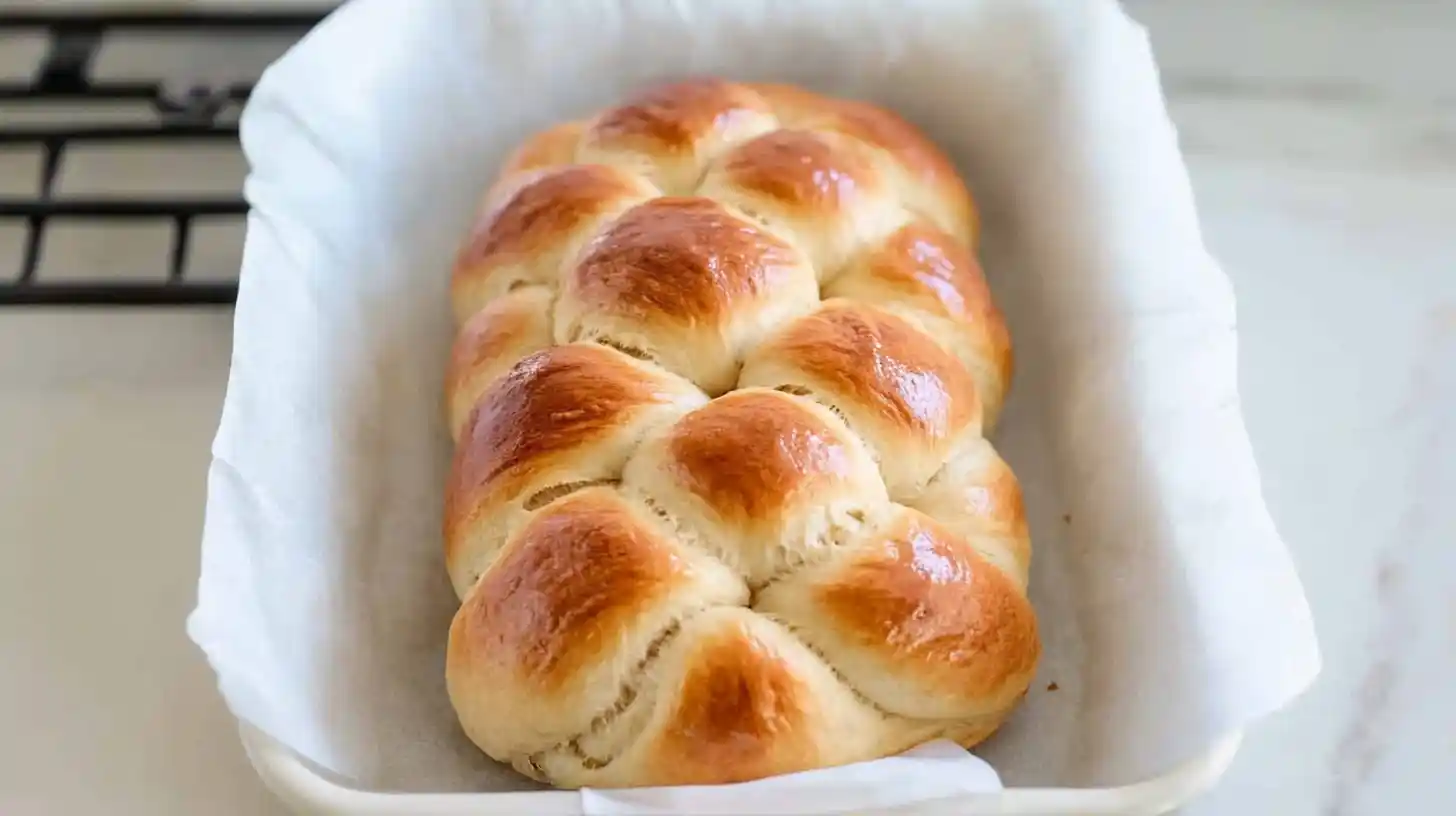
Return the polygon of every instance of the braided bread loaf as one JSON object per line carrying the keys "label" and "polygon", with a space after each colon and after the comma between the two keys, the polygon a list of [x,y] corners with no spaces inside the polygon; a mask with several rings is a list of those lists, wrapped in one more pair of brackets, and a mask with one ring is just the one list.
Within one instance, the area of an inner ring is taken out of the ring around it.
{"label": "braided bread loaf", "polygon": [[1012,367],[1009,338],[972,253],[977,224],[973,202],[949,162],[909,124],[878,108],[783,87],[696,80],[655,88],[590,120],[560,125],[531,139],[509,160],[453,270],[452,299],[460,329],[450,367],[447,400],[457,451],[448,485],[444,520],[448,571],[463,603],[450,628],[447,663],[448,692],[468,736],[486,753],[539,780],[568,788],[722,783],[877,758],[944,736],[970,746],[994,732],[1025,693],[1040,653],[1035,617],[1025,594],[1030,549],[1017,481],[981,434],[1001,405]]}

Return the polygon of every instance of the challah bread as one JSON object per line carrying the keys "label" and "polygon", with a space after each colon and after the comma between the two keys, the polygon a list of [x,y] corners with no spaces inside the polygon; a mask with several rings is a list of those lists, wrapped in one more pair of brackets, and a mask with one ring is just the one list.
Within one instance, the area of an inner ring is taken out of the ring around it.
{"label": "challah bread", "polygon": [[444,525],[447,569],[462,603],[449,632],[446,685],[465,732],[486,754],[561,788],[726,783],[883,757],[942,736],[972,746],[996,730],[1026,692],[1040,655],[1036,619],[1025,593],[1030,546],[1016,478],[983,436],[1001,406],[1012,368],[1009,337],[974,257],[978,222],[972,199],[944,156],[910,125],[884,110],[788,87],[694,80],[654,88],[589,120],[558,125],[522,145],[490,188],[454,268],[451,298],[460,329],[447,375],[447,404],[457,449],[447,488]]}

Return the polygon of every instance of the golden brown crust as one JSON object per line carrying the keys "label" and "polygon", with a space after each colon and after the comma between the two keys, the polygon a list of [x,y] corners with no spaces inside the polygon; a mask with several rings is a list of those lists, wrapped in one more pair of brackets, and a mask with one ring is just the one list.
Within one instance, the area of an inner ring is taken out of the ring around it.
{"label": "golden brown crust", "polygon": [[1014,472],[986,439],[975,439],[956,452],[922,492],[907,504],[928,515],[962,538],[1024,588],[1027,583],[1031,549],[1022,491]]}
{"label": "golden brown crust", "polygon": [[534,254],[585,219],[597,216],[619,198],[641,195],[647,192],[637,178],[614,168],[595,165],[572,165],[546,171],[516,191],[512,197],[488,217],[466,243],[458,264],[459,269],[470,270],[496,255],[523,255]]}
{"label": "golden brown crust", "polygon": [[786,311],[806,312],[817,298],[813,269],[795,249],[706,198],[660,197],[626,212],[595,239],[569,274],[557,315],[557,341],[592,339],[634,349],[715,394],[731,386],[743,345],[755,340]]}
{"label": "golden brown crust", "polygon": [[[505,378],[483,395],[466,426],[448,500],[483,489],[511,492],[511,481],[521,479],[540,459],[577,448],[586,440],[614,429],[631,409],[663,399],[662,391],[636,368],[610,350],[595,346],[569,345],[542,351],[522,359]],[[448,507],[446,517],[454,517],[456,507]]]}
{"label": "golden brown crust", "polygon": [[962,695],[968,700],[996,702],[986,707],[992,711],[1021,693],[1040,655],[1034,613],[1021,590],[966,545],[917,512],[877,548],[867,549],[837,579],[818,588],[818,599],[825,612],[866,644],[872,643],[881,648],[884,660],[912,670],[906,673],[941,695]]}
{"label": "golden brown crust", "polygon": [[909,217],[894,190],[889,186],[871,149],[838,133],[780,129],[734,147],[709,169],[699,187],[699,194],[719,200],[750,215],[766,229],[795,244],[815,264],[820,282],[832,279],[848,261],[878,241]]}
{"label": "golden brown crust", "polygon": [[545,764],[555,778],[570,777],[572,786],[616,787],[646,785],[722,784],[840,764],[901,751],[935,733],[923,725],[887,721],[840,683],[829,668],[786,630],[748,609],[716,608],[688,619],[654,667],[654,680],[645,687],[637,735],[611,760],[603,765],[549,761]]}
{"label": "golden brown crust", "polygon": [[622,105],[607,111],[594,120],[584,136],[588,144],[597,148],[620,143],[669,150],[689,150],[709,132],[732,129],[735,119],[768,115],[772,112],[762,99],[746,87],[712,78],[701,78],[652,87],[640,93]]}
{"label": "golden brown crust", "polygon": [[995,418],[1012,377],[1014,361],[1009,333],[976,258],[963,243],[928,222],[916,221],[902,226],[880,243],[849,263],[847,270],[825,286],[824,297],[892,304],[895,312],[916,316],[927,330],[962,362],[975,377],[988,418]]}
{"label": "golden brown crust", "polygon": [[573,163],[580,138],[585,126],[583,121],[569,121],[554,126],[530,138],[511,154],[503,164],[500,174],[503,178],[519,173]]}
{"label": "golden brown crust", "polygon": [[732,182],[771,198],[785,206],[832,214],[840,210],[866,189],[875,189],[882,183],[872,162],[830,134],[808,131],[778,130],[756,138],[734,149],[724,158],[724,171]]}
{"label": "golden brown crust", "polygon": [[549,309],[552,293],[544,287],[525,287],[495,300],[468,320],[461,328],[454,344],[446,375],[446,395],[452,438],[457,440],[476,401],[490,383],[507,371],[526,355],[548,348],[551,344]]}
{"label": "golden brown crust", "polygon": [[725,627],[697,641],[679,686],[679,696],[667,719],[669,723],[655,747],[670,775],[664,784],[716,784],[752,780],[768,774],[810,769],[820,764],[815,728],[816,701],[812,691],[771,646],[742,625]]}
{"label": "golden brown crust", "polygon": [[512,541],[496,563],[484,573],[467,603],[454,642],[460,657],[509,673],[518,682],[534,685],[544,697],[554,696],[589,663],[599,661],[619,630],[627,628],[647,608],[689,579],[688,566],[658,531],[639,520],[608,491],[599,489],[570,495],[533,518]]}
{"label": "golden brown crust", "polygon": [[754,586],[761,586],[793,567],[825,558],[872,525],[887,501],[885,488],[864,445],[831,411],[809,400],[766,389],[740,389],[717,399],[647,439],[624,468],[623,490],[643,496],[656,510],[670,518],[681,536],[723,560]]}
{"label": "golden brown crust", "polygon": [[915,434],[945,439],[979,418],[974,384],[956,362],[909,324],[891,315],[847,300],[827,303],[820,311],[795,323],[786,333],[773,340],[772,352],[794,361],[817,382],[828,384],[838,396],[872,407],[885,422]]}
{"label": "golden brown crust", "polygon": [[793,86],[760,84],[751,86],[770,103],[778,118],[788,127],[831,131],[845,134],[884,152],[888,160],[885,167],[902,179],[908,203],[940,226],[973,247],[979,232],[979,215],[973,199],[949,158],[915,127],[893,112],[861,101],[824,97]]}
{"label": "golden brown crust", "polygon": [[[798,492],[818,480],[843,480],[858,463],[844,440],[844,431],[830,426],[787,397],[773,392],[741,391],[726,394],[680,420],[674,427],[668,442],[669,469],[674,479],[721,514],[745,524],[777,516]],[[758,444],[763,439],[775,440],[775,445]]]}
{"label": "golden brown crust", "polygon": [[974,256],[975,205],[945,156],[904,119],[872,106],[788,87],[693,79],[650,87],[615,108],[538,134],[507,159],[455,267],[450,296],[460,326],[444,385],[458,447],[445,492],[446,566],[462,604],[452,624],[446,659],[447,690],[467,736],[489,755],[538,780],[567,788],[728,783],[882,757],[941,736],[971,746],[997,729],[1027,690],[1039,653],[1035,616],[1024,593],[1030,550],[1019,484],[981,432],[999,408],[1011,374],[1010,339]]}
{"label": "golden brown crust", "polygon": [[[621,708],[624,691],[641,680],[636,676],[685,617],[704,606],[743,604],[747,592],[741,580],[719,564],[681,547],[645,514],[608,487],[587,488],[550,503],[521,527],[471,590],[452,623],[447,653],[450,693],[471,736],[503,755],[547,749],[571,738]],[[524,720],[500,716],[503,711],[534,712]]]}
{"label": "golden brown crust", "polygon": [[482,213],[487,212],[531,177],[546,169],[575,163],[578,146],[586,123],[581,121],[570,121],[559,124],[533,135],[506,157],[494,183],[489,187],[483,199]]}
{"label": "golden brown crust", "polygon": [[855,101],[844,101],[837,108],[838,126],[847,134],[883,149],[892,155],[914,180],[919,182],[944,200],[946,207],[956,222],[964,225],[963,232],[946,225],[971,242],[979,230],[977,213],[970,195],[950,160],[916,128],[897,115],[885,109]]}
{"label": "golden brown crust", "polygon": [[757,607],[780,617],[836,665],[851,683],[883,709],[912,718],[971,718],[993,714],[1011,706],[1027,688],[1040,655],[1035,614],[1020,587],[959,538],[917,511],[903,509],[892,526],[842,560],[805,571],[763,592]]}
{"label": "golden brown crust", "polygon": [[973,254],[951,236],[926,222],[912,222],[900,228],[873,252],[867,254],[862,262],[864,275],[881,283],[888,289],[884,294],[909,301],[924,311],[956,320],[983,325],[988,336],[988,350],[998,358],[1010,354],[1010,338],[980,266]]}
{"label": "golden brown crust", "polygon": [[[556,484],[616,478],[638,433],[632,429],[656,411],[666,417],[695,403],[700,396],[689,385],[603,346],[565,345],[526,356],[482,394],[465,424],[445,492],[445,555],[462,593],[471,580],[456,563],[469,545],[471,562],[489,554],[479,552],[481,527],[490,527],[490,514],[506,502],[529,501],[529,489],[546,489]],[[489,539],[499,543],[502,533],[494,531]],[[594,457],[583,454],[606,450]]]}
{"label": "golden brown crust", "polygon": [[739,385],[798,388],[840,411],[875,451],[884,471],[893,497],[913,493],[937,471],[952,448],[964,435],[979,433],[981,410],[974,381],[958,361],[908,321],[874,307],[845,300],[826,301],[819,311],[800,319],[760,346],[745,362]]}
{"label": "golden brown crust", "polygon": [[735,217],[707,198],[662,198],[654,199],[627,212],[594,242],[570,276],[573,295],[593,310],[648,316],[652,319],[682,324],[724,320],[740,300],[764,296],[778,279],[786,277],[798,262],[787,245]]}
{"label": "golden brown crust", "polygon": [[620,106],[606,111],[592,121],[583,134],[577,159],[628,167],[642,173],[670,195],[690,194],[708,163],[731,146],[776,128],[778,124],[765,101],[745,86],[714,79],[694,79],[650,87]]}
{"label": "golden brown crust", "polygon": [[656,190],[636,176],[614,168],[594,165],[572,165],[540,171],[530,176],[480,218],[456,259],[452,276],[452,292],[458,321],[463,321],[494,298],[521,285],[555,286],[561,266],[598,223],[655,194]]}
{"label": "golden brown crust", "polygon": [[1025,536],[1026,526],[1024,502],[1018,479],[1008,465],[998,457],[988,464],[975,483],[962,482],[962,492],[967,515],[975,519],[987,529],[1003,531],[1013,535]]}

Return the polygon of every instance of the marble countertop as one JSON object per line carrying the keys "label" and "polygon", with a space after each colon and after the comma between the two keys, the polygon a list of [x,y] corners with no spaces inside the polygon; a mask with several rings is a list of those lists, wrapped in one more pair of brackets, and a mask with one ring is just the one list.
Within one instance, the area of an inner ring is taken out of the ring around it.
{"label": "marble countertop", "polygon": [[1252,733],[1222,786],[1187,812],[1207,816],[1248,812],[1329,816],[1456,812],[1456,460],[1456,57],[1447,47],[1456,33],[1456,5],[1438,2],[1226,1],[1220,4],[1149,0],[1129,5],[1150,28],[1192,172],[1209,243],[1234,280],[1240,305],[1241,380],[1249,429],[1262,470],[1268,504],[1296,558],[1315,617],[1325,658],[1325,672],[1308,695]]}
{"label": "marble countertop", "polygon": [[[1309,694],[1253,731],[1220,787],[1183,812],[1199,816],[1263,813],[1309,816],[1456,812],[1456,427],[1456,58],[1456,4],[1436,0],[1131,0],[1129,9],[1150,28],[1193,177],[1209,243],[1233,279],[1239,299],[1244,404],[1271,511],[1295,554],[1316,618],[1327,664]],[[205,472],[230,355],[228,311],[177,312],[0,312],[0,690],[0,810],[9,814],[282,814],[247,764],[207,667],[180,627],[194,597]],[[73,234],[46,256],[55,264],[123,267],[123,259],[165,250],[165,239]],[[226,276],[237,267],[237,227],[218,225],[202,240],[204,275]],[[64,184],[147,184],[140,157],[112,156]],[[122,74],[161,52],[137,45],[108,56],[102,67]],[[236,159],[218,156],[200,161],[222,187],[236,183]],[[30,159],[0,153],[0,196],[9,182]],[[19,236],[0,227],[0,275],[18,250]],[[15,52],[0,54],[0,76]]]}

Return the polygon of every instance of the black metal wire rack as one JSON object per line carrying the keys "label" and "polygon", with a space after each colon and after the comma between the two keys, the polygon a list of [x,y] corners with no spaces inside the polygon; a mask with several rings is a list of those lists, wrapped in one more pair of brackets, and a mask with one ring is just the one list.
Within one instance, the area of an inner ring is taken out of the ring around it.
{"label": "black metal wire rack", "polygon": [[[248,209],[240,193],[231,196],[71,197],[56,195],[56,181],[69,146],[105,144],[170,144],[185,140],[238,140],[238,126],[223,115],[246,103],[252,84],[196,85],[177,92],[162,77],[154,81],[100,81],[92,79],[92,65],[106,37],[122,33],[184,35],[190,32],[230,36],[301,34],[321,20],[324,12],[61,12],[0,10],[0,48],[15,35],[44,35],[46,51],[29,82],[0,82],[0,106],[19,107],[92,101],[127,101],[151,106],[155,121],[141,124],[8,125],[0,109],[0,149],[38,145],[43,153],[38,191],[34,196],[0,197],[0,224],[19,220],[26,228],[19,275],[0,284],[0,305],[113,306],[228,304],[236,300],[237,284],[189,280],[186,273],[194,219],[211,216],[244,216]],[[156,282],[118,281],[68,274],[64,280],[49,281],[39,274],[47,225],[64,220],[135,224],[160,221],[172,224],[167,277]]]}

